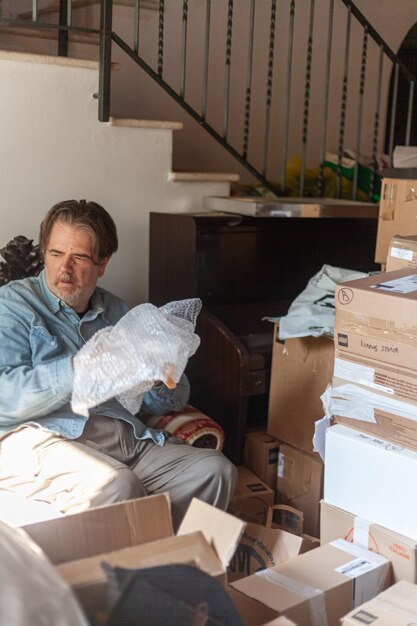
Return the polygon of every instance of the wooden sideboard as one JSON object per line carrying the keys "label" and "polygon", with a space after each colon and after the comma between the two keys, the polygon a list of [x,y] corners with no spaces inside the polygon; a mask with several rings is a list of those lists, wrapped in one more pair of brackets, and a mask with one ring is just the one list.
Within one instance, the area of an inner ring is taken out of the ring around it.
{"label": "wooden sideboard", "polygon": [[273,324],[262,318],[286,314],[290,304],[305,287],[308,281],[324,264],[364,271],[380,269],[373,261],[378,219],[366,218],[295,218],[251,217],[220,213],[192,213],[172,214],[150,213],[150,254],[149,275],[150,301],[159,306],[171,300],[200,297],[204,305],[195,330],[202,340],[197,352],[190,360],[186,371],[191,383],[191,403],[221,424],[226,433],[225,454],[236,463],[242,463],[245,435],[247,431],[258,426],[266,426],[271,362]]}

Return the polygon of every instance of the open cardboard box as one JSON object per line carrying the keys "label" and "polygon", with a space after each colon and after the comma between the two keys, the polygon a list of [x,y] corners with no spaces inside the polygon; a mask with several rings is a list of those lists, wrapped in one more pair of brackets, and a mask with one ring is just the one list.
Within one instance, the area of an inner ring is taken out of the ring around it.
{"label": "open cardboard box", "polygon": [[[301,534],[296,534],[287,531],[272,521],[275,510],[286,510],[291,507],[275,505],[269,509],[265,525],[256,524],[248,522],[229,566],[228,573],[228,583],[253,574],[266,568],[273,567],[279,563],[284,562],[297,555],[308,551],[317,547],[320,543],[318,539]],[[293,509],[294,513],[302,514]]]}
{"label": "open cardboard box", "polygon": [[106,577],[101,566],[102,561],[117,566],[135,569],[176,563],[191,564],[226,584],[226,569],[232,557],[245,526],[245,522],[195,498],[191,503],[176,536],[173,532],[169,497],[167,493],[124,502],[93,509],[80,513],[29,525],[23,527],[56,566],[59,573],[72,587],[92,624],[97,622],[106,605]]}

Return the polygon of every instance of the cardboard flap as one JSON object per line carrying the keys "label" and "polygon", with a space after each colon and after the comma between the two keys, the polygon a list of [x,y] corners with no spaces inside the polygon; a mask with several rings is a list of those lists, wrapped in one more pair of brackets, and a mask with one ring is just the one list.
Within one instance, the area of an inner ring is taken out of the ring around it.
{"label": "cardboard flap", "polygon": [[192,565],[213,576],[220,576],[223,572],[223,566],[212,548],[208,543],[201,532],[196,532],[182,537],[174,536],[137,546],[130,547],[59,565],[57,569],[60,574],[71,586],[76,587],[98,583],[104,583],[106,579],[106,574],[102,567],[103,561],[112,566],[134,570],[164,565],[180,563]]}
{"label": "cardboard flap", "polygon": [[182,535],[198,531],[203,533],[208,543],[213,546],[224,567],[227,568],[232,557],[235,551],[246,524],[243,520],[239,519],[194,497],[179,528],[177,535]]}
{"label": "cardboard flap", "polygon": [[51,561],[55,564],[92,556],[102,553],[153,541],[173,535],[169,496],[165,494],[161,494],[91,509],[83,512],[24,526],[23,528],[42,549]]}

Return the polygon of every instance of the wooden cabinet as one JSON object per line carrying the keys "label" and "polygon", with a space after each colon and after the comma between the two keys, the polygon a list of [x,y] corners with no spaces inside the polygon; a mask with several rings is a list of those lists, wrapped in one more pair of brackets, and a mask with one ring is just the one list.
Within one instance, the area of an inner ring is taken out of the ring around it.
{"label": "wooden cabinet", "polygon": [[285,315],[292,300],[304,289],[308,281],[325,264],[365,271],[380,269],[373,261],[378,220],[358,218],[264,218],[212,213],[163,214],[154,212],[150,216],[150,263],[149,267],[150,301],[159,306],[169,301],[193,297],[200,297],[204,305],[196,329],[201,339],[201,344],[196,354],[190,359],[187,369],[192,388],[191,403],[221,424],[226,434],[225,452],[236,464],[242,461],[245,434],[249,429],[266,424],[272,347],[273,324],[262,319],[267,316]]}

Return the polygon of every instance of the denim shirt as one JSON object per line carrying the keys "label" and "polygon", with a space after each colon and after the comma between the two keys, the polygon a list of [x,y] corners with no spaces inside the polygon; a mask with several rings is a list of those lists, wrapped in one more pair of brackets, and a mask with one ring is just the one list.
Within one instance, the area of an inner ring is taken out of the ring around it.
{"label": "denim shirt", "polygon": [[[78,438],[82,434],[87,418],[72,412],[70,403],[73,381],[72,357],[98,330],[117,323],[128,310],[127,305],[120,299],[98,286],[90,299],[90,309],[81,317],[48,289],[43,271],[39,276],[13,281],[0,288],[0,436],[25,423],[36,423],[46,429],[70,439]],[[96,414],[125,420],[133,426],[135,436],[139,439],[151,438],[160,445],[164,444],[166,435],[161,431],[146,428],[139,416],[162,414],[182,409],[189,398],[189,384],[184,374],[175,390],[170,390],[164,385],[155,387],[145,394],[138,417],[131,414],[114,398],[89,410],[91,418]]]}

